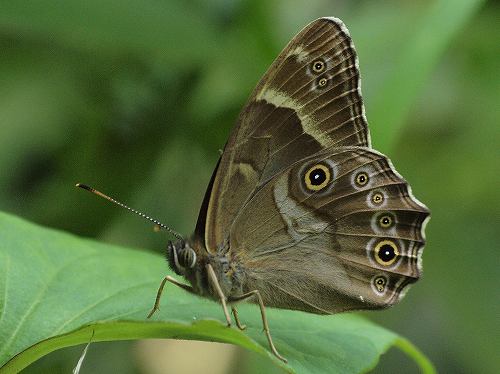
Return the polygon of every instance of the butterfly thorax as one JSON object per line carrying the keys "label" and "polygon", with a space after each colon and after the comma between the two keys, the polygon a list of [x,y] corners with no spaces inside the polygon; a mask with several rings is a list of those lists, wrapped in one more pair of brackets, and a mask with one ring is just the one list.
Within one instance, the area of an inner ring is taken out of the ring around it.
{"label": "butterfly thorax", "polygon": [[219,298],[217,292],[211,287],[208,279],[207,264],[211,265],[214,271],[220,286],[223,292],[227,297],[240,295],[243,293],[242,288],[242,282],[243,274],[242,270],[236,261],[230,259],[226,251],[220,251],[215,254],[210,254],[208,251],[195,241],[178,241],[174,243],[170,241],[167,247],[167,260],[171,269],[177,274],[182,276],[188,280],[197,294],[217,300]]}

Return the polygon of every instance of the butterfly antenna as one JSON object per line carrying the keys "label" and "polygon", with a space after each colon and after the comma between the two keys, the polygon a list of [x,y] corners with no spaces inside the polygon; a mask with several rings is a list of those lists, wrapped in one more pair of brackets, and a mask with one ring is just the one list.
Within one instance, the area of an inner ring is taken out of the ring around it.
{"label": "butterfly antenna", "polygon": [[178,233],[169,227],[157,220],[122,203],[93,188],[89,186],[79,183],[75,186],[83,189],[88,191],[109,201],[126,209],[154,223],[158,227],[163,228],[175,237],[180,240],[184,240],[182,236]]}

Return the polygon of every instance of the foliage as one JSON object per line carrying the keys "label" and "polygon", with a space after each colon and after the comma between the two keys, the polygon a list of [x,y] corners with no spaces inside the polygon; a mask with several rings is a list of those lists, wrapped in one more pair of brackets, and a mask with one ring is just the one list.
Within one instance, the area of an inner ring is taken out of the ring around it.
{"label": "foliage", "polygon": [[8,373],[19,371],[43,355],[62,347],[93,341],[150,338],[182,338],[233,343],[266,356],[290,372],[311,373],[323,372],[338,373],[358,373],[374,366],[380,355],[392,345],[400,345],[421,364],[422,368],[432,372],[432,366],[413,346],[393,333],[356,316],[346,315],[325,317],[311,316],[304,318],[303,313],[268,309],[268,317],[272,322],[274,339],[281,352],[289,358],[288,367],[268,352],[257,306],[249,305],[241,306],[240,311],[249,331],[243,333],[216,320],[222,314],[217,304],[192,295],[177,288],[168,289],[163,313],[153,322],[145,320],[159,280],[164,273],[164,264],[158,255],[98,243],[51,230],[40,228],[19,219],[0,213],[0,235],[2,239],[0,297],[1,304],[0,337],[2,344],[0,351],[0,371]]}
{"label": "foliage", "polygon": [[[359,52],[365,101],[374,147],[388,154],[402,174],[409,180],[417,197],[431,208],[432,218],[427,231],[428,244],[424,256],[425,275],[399,306],[383,312],[364,314],[415,342],[436,365],[440,372],[497,372],[499,341],[491,322],[497,319],[496,288],[497,227],[494,218],[500,208],[497,197],[498,176],[491,163],[498,158],[498,70],[498,4],[479,0],[434,0],[429,2],[275,1],[116,1],[2,1],[0,5],[0,184],[0,209],[42,224],[121,246],[162,249],[166,240],[163,235],[154,235],[133,217],[73,188],[75,182],[89,183],[161,219],[181,232],[189,233],[193,228],[200,202],[215,162],[237,114],[254,85],[287,40],[311,19],[332,14],[346,21]],[[116,356],[110,357],[116,343],[99,343],[100,353],[90,351],[83,366],[110,362],[113,368],[123,362],[131,374],[135,357],[126,353],[130,346],[119,346]],[[80,351],[59,350],[24,370],[53,372],[55,367],[71,370]],[[408,372],[412,365],[393,353],[383,356],[378,372]],[[156,264],[147,279],[157,283],[163,274],[164,263],[153,256]],[[8,249],[2,236],[0,256],[5,257]],[[77,246],[99,246],[72,238]],[[82,281],[86,269],[81,267],[75,281]],[[248,372],[260,372],[256,364],[249,364]],[[244,319],[256,318],[252,306]],[[220,321],[220,312],[215,304],[213,317]],[[29,291],[29,279],[18,294]],[[10,272],[22,274],[23,267],[16,267]],[[305,321],[315,317],[298,313]],[[30,253],[26,264],[38,257]],[[335,316],[332,321],[355,317]],[[262,338],[255,327],[255,341]],[[7,278],[0,271],[0,283]],[[43,277],[35,271],[30,277]],[[102,245],[103,251],[114,247]]]}

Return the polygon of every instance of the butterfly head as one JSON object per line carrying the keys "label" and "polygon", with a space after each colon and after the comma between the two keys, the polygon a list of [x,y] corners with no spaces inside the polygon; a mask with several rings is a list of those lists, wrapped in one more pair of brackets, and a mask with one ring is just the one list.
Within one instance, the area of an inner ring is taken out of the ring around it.
{"label": "butterfly head", "polygon": [[167,260],[171,269],[177,274],[180,275],[185,276],[189,270],[193,269],[197,262],[197,256],[195,251],[190,247],[188,243],[183,240],[180,240],[174,243],[170,240],[167,246]]}

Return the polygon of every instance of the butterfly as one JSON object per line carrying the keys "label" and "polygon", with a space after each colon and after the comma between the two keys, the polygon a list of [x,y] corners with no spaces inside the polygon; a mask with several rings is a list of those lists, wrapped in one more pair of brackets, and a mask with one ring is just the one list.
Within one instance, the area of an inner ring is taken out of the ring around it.
{"label": "butterfly", "polygon": [[351,310],[380,309],[395,305],[420,276],[422,251],[425,243],[424,228],[430,213],[428,209],[413,196],[411,189],[386,156],[372,149],[361,93],[358,58],[348,30],[337,18],[320,18],[309,24],[293,38],[268,69],[243,108],[224,148],[207,189],[193,235],[187,241],[177,234],[179,241],[167,245],[167,260],[173,271],[188,280],[189,286],[168,275],[162,280],[150,317],[159,307],[160,297],[167,281],[189,292],[215,300],[221,304],[227,324],[231,325],[230,308],[238,328],[244,328],[238,317],[236,303],[246,301],[258,304],[269,346],[275,356],[286,362],[274,346],[264,307],[284,308],[319,314],[332,314]]}

